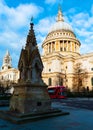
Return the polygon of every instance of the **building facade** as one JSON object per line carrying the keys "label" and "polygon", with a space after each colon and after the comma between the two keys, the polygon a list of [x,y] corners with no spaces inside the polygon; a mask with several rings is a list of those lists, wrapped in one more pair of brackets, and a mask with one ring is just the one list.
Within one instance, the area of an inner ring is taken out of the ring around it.
{"label": "building facade", "polygon": [[42,59],[44,67],[43,74],[42,72],[42,77],[46,84],[50,86],[61,85],[63,85],[69,88],[70,90],[74,91],[80,90],[81,92],[81,89],[86,88],[88,87],[90,90],[93,89],[93,53],[90,53],[81,55],[80,52],[80,48],[81,44],[79,40],[77,38],[72,28],[69,24],[64,21],[64,18],[62,13],[61,8],[59,8],[57,16],[57,19],[54,25],[50,28],[49,32],[44,41],[42,45],[43,51]]}
{"label": "building facade", "polygon": [[9,53],[9,51],[7,51],[3,59],[3,62],[0,73],[0,84],[5,87],[9,86],[11,83],[16,83],[18,81],[19,77],[19,73],[18,69],[16,69],[12,67],[12,61],[11,57]]}

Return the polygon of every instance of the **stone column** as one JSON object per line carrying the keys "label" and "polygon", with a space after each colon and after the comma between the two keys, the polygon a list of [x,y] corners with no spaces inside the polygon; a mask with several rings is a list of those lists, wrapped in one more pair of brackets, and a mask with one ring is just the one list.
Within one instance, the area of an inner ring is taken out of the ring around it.
{"label": "stone column", "polygon": [[51,43],[49,43],[48,46],[48,51],[50,54],[51,50]]}
{"label": "stone column", "polygon": [[75,53],[76,51],[76,42],[75,44]]}
{"label": "stone column", "polygon": [[67,47],[66,51],[68,51],[68,39],[67,42]]}
{"label": "stone column", "polygon": [[46,53],[48,53],[48,43],[46,46]]}
{"label": "stone column", "polygon": [[75,52],[75,41],[73,44],[73,52]]}
{"label": "stone column", "polygon": [[80,52],[79,49],[79,44],[78,46],[78,50],[77,48],[78,54]]}
{"label": "stone column", "polygon": [[64,50],[64,39],[62,45],[63,43],[63,52]]}
{"label": "stone column", "polygon": [[53,52],[52,45],[52,41],[50,44],[51,48],[51,52]]}
{"label": "stone column", "polygon": [[71,50],[70,51],[72,52],[72,41],[71,44],[71,49],[70,47]]}
{"label": "stone column", "polygon": [[78,47],[76,42],[76,52],[78,52]]}
{"label": "stone column", "polygon": [[58,41],[58,51],[60,51],[60,41]]}
{"label": "stone column", "polygon": [[55,52],[56,50],[56,46],[57,40],[55,43]]}
{"label": "stone column", "polygon": [[56,51],[59,51],[59,41],[57,39],[56,46]]}
{"label": "stone column", "polygon": [[49,42],[48,44],[48,54],[49,52]]}

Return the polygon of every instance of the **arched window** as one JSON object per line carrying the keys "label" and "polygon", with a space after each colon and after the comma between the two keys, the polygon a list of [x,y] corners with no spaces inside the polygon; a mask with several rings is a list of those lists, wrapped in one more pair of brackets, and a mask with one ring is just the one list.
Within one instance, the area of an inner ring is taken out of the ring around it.
{"label": "arched window", "polygon": [[62,86],[63,84],[63,78],[59,78],[59,85]]}
{"label": "arched window", "polygon": [[50,77],[48,80],[48,85],[51,86],[52,84],[52,79]]}
{"label": "arched window", "polygon": [[91,79],[91,84],[93,87],[93,76]]}

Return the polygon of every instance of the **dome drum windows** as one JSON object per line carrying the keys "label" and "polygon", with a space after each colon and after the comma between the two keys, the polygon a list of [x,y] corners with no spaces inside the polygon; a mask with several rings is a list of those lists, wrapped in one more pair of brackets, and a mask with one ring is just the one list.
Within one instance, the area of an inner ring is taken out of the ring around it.
{"label": "dome drum windows", "polygon": [[55,42],[52,42],[48,44],[48,53],[51,53],[55,51]]}

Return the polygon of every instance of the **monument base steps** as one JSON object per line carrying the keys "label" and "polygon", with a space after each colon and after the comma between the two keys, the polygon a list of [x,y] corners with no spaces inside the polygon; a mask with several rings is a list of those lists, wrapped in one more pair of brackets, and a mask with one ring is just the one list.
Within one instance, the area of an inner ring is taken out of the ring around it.
{"label": "monument base steps", "polygon": [[22,114],[18,113],[14,112],[16,113],[9,111],[0,111],[0,118],[4,119],[5,120],[10,121],[12,123],[18,124],[22,124],[34,121],[43,119],[52,117],[59,116],[67,115],[70,113],[68,112],[63,112],[62,110],[56,109],[52,109],[46,112],[31,113]]}

